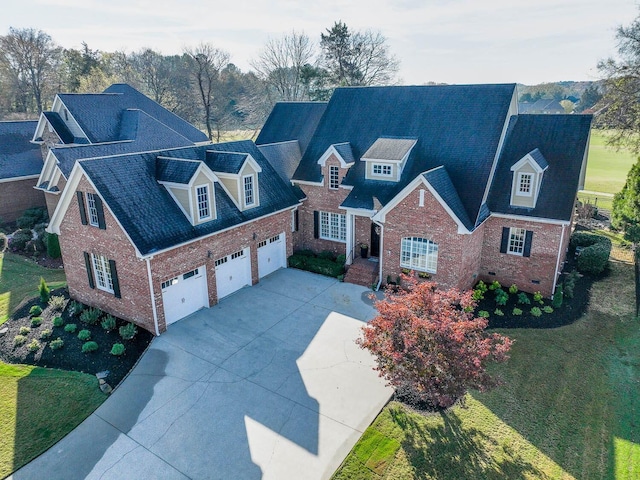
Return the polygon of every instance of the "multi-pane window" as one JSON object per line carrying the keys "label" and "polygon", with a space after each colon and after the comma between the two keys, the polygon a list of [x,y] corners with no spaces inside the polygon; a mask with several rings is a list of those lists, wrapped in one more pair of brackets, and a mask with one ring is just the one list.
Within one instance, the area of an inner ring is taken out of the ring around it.
{"label": "multi-pane window", "polygon": [[533,175],[529,173],[520,173],[518,177],[518,189],[517,194],[524,196],[531,196],[532,190],[532,181]]}
{"label": "multi-pane window", "polygon": [[88,218],[90,225],[95,226],[99,226],[98,212],[96,202],[96,195],[93,193],[87,193],[86,196],[87,202],[87,206]]}
{"label": "multi-pane window", "polygon": [[253,175],[248,175],[243,177],[244,191],[244,200],[245,206],[253,205],[255,200],[254,195]]}
{"label": "multi-pane window", "polygon": [[209,190],[207,185],[203,185],[196,188],[197,203],[198,209],[198,219],[203,220],[209,218],[211,215],[209,194]]}
{"label": "multi-pane window", "polygon": [[512,254],[519,255],[523,255],[524,251],[525,242],[526,230],[521,228],[510,228],[509,235],[509,239],[508,248],[507,252]]}
{"label": "multi-pane window", "polygon": [[329,188],[332,189],[338,189],[339,187],[339,167],[337,166],[329,166]]}
{"label": "multi-pane window", "polygon": [[324,239],[346,242],[346,215],[342,214],[327,212],[320,212],[320,237]]}
{"label": "multi-pane window", "polygon": [[419,271],[423,271],[432,273],[436,273],[437,268],[438,250],[438,245],[428,239],[416,237],[407,237],[402,239],[401,244],[401,256],[400,263],[401,267]]}
{"label": "multi-pane window", "polygon": [[374,175],[383,176],[391,176],[392,174],[392,169],[391,165],[377,164],[373,164],[372,169],[373,169],[373,173]]}
{"label": "multi-pane window", "polygon": [[92,254],[92,259],[97,287],[110,293],[114,293],[111,269],[110,268],[108,259],[102,255],[98,255]]}

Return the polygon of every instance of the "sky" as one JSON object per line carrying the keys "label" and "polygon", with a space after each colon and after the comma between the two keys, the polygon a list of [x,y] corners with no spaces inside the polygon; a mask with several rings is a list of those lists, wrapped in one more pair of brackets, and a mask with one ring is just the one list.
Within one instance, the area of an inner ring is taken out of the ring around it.
{"label": "sky", "polygon": [[595,80],[599,78],[596,65],[599,60],[614,54],[616,50],[615,30],[618,25],[628,25],[640,12],[637,0],[328,0],[321,1],[275,0],[4,0],[0,17],[0,36],[8,33],[9,27],[42,29],[64,48],[79,48],[84,40],[91,49],[133,51],[149,47],[167,54],[181,53],[184,48],[207,42],[230,53],[232,62],[245,71],[267,40],[291,31],[304,32],[317,41],[324,30],[340,19],[353,30],[378,29],[387,39],[391,51],[400,61],[399,81],[404,84],[423,84],[429,82],[458,83],[500,83],[517,82],[529,85],[564,80]]}

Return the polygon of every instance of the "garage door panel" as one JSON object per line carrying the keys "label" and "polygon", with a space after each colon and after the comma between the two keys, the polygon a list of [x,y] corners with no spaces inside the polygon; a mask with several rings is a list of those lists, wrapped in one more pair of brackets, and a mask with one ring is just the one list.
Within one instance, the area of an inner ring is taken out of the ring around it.
{"label": "garage door panel", "polygon": [[284,233],[282,233],[265,240],[258,245],[258,262],[259,278],[262,278],[281,268],[286,268],[286,238]]}
{"label": "garage door panel", "polygon": [[251,284],[251,270],[250,249],[247,248],[216,260],[215,266],[217,296],[219,300],[233,293],[243,287]]}
{"label": "garage door panel", "polygon": [[202,266],[163,282],[162,287],[162,294],[165,316],[165,320],[168,325],[204,307],[208,307],[208,299],[206,275],[206,266]]}

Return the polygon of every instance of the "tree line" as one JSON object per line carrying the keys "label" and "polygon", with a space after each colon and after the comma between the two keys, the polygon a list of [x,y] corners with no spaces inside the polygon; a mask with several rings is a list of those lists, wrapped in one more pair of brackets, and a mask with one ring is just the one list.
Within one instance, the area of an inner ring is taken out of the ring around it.
{"label": "tree line", "polygon": [[395,83],[399,65],[397,58],[390,52],[386,38],[380,32],[371,30],[355,31],[339,21],[321,33],[317,42],[303,32],[292,31],[277,38],[270,38],[250,63],[253,70],[244,72],[233,64],[231,54],[208,43],[187,47],[179,55],[165,55],[151,48],[130,52],[122,51],[106,52],[93,49],[84,41],[81,48],[63,48],[46,32],[32,28],[10,28],[8,34],[0,37],[0,119],[33,118],[49,107],[57,92],[75,93],[100,92],[113,83],[128,83],[168,109],[207,132],[210,139],[220,141],[223,132],[235,129],[256,129],[260,127],[276,101],[327,100],[337,86],[386,85]]}

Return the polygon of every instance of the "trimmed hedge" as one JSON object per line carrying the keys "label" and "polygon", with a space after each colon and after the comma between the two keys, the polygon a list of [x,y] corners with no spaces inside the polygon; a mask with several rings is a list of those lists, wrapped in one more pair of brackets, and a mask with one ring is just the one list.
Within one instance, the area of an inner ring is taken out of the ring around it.
{"label": "trimmed hedge", "polygon": [[[329,255],[323,254],[324,258],[320,258],[316,256],[309,255],[309,251],[300,251],[302,252],[297,252],[288,258],[288,263],[290,267],[296,268],[337,278],[345,273],[344,262],[340,263],[332,259],[326,258]],[[337,260],[342,260],[344,256],[339,256]]]}
{"label": "trimmed hedge", "polygon": [[577,259],[577,268],[579,272],[586,274],[597,275],[604,271],[607,265],[612,246],[610,239],[604,236],[586,232],[575,232],[571,237],[570,243],[573,248],[582,247]]}

